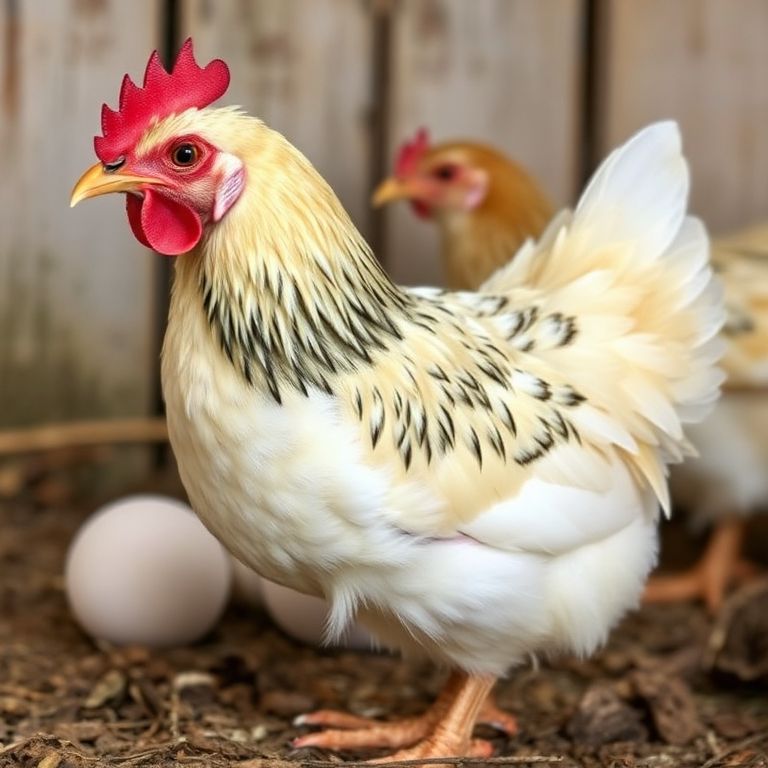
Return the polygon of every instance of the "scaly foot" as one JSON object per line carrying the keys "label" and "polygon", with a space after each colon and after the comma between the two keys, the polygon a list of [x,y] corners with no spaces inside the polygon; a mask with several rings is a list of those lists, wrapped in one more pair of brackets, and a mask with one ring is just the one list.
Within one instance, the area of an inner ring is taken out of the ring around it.
{"label": "scaly foot", "polygon": [[[493,680],[489,678],[474,678],[454,672],[449,679],[434,705],[423,715],[392,722],[383,722],[331,710],[323,710],[300,716],[293,722],[297,725],[312,725],[325,726],[328,730],[308,734],[295,738],[292,745],[297,748],[313,746],[335,750],[351,750],[371,748],[399,748],[414,745],[408,754],[425,753],[420,756],[488,756],[491,745],[487,742],[470,739],[475,722],[479,720],[510,734],[517,732],[517,724],[514,717],[500,710],[488,696]],[[478,697],[477,690],[482,690],[482,696]]]}
{"label": "scaly foot", "polygon": [[[296,738],[293,742],[294,747],[322,747],[336,750],[381,747],[397,748],[411,745],[427,737],[447,710],[449,705],[448,694],[452,692],[456,684],[456,679],[451,679],[435,703],[424,715],[389,722],[385,722],[333,710],[321,710],[298,716],[294,721],[295,726],[309,725],[322,727],[328,730],[308,734]],[[509,736],[515,735],[519,729],[516,718],[498,707],[492,697],[488,695],[477,717],[477,723],[489,726]]]}
{"label": "scaly foot", "polygon": [[730,520],[717,526],[713,532],[705,550],[700,559],[693,567],[681,573],[668,576],[657,576],[650,579],[643,597],[644,602],[679,602],[687,600],[702,599],[711,615],[716,614],[722,605],[727,590],[731,585],[745,582],[757,575],[760,571],[755,565],[743,559],[740,555],[744,532],[744,522],[740,520]]}
{"label": "scaly foot", "polygon": [[294,748],[311,747],[320,747],[336,751],[375,748],[398,748],[414,744],[425,737],[435,725],[436,720],[431,710],[421,716],[390,722],[379,721],[330,710],[321,710],[316,712],[300,716],[294,720],[294,725],[317,725],[326,729],[296,737],[291,743]]}

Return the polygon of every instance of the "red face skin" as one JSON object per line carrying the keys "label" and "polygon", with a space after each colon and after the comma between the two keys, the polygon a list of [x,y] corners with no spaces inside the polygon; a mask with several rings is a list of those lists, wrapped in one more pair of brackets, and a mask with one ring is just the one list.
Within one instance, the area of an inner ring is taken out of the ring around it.
{"label": "red face skin", "polygon": [[456,163],[441,162],[435,165],[425,164],[408,177],[402,179],[409,192],[410,204],[416,215],[422,218],[431,218],[437,210],[457,210],[470,211],[482,203],[487,193],[487,175],[483,171]]}
{"label": "red face skin", "polygon": [[187,135],[174,138],[138,158],[129,154],[118,170],[157,179],[157,184],[145,184],[140,192],[127,194],[127,213],[133,233],[143,244],[164,255],[178,255],[194,248],[200,240],[207,224],[220,220],[238,198],[244,185],[244,167],[230,155],[225,155],[199,136]]}

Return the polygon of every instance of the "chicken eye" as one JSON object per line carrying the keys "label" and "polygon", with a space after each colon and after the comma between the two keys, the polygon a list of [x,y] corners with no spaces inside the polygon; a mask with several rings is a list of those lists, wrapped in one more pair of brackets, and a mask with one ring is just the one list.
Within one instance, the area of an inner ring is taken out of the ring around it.
{"label": "chicken eye", "polygon": [[199,156],[197,147],[190,143],[183,143],[176,146],[172,151],[172,160],[175,165],[181,167],[190,167],[197,161]]}
{"label": "chicken eye", "polygon": [[450,181],[455,177],[457,170],[455,166],[451,165],[443,165],[437,167],[433,172],[434,177],[443,181]]}

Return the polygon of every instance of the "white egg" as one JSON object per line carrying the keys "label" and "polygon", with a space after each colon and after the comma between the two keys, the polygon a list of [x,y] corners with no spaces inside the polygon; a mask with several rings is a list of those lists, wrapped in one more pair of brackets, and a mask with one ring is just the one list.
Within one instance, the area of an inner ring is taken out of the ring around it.
{"label": "white egg", "polygon": [[229,597],[232,576],[230,558],[216,539],[209,533],[187,505],[172,498],[146,495],[126,497],[103,507],[85,522],[70,545],[65,568],[66,591],[72,612],[82,627],[92,636],[118,645],[139,644],[155,647],[166,647],[191,643],[206,634],[220,618]]}
{"label": "white egg", "polygon": [[263,606],[262,583],[262,577],[250,568],[232,556],[231,558],[233,569],[233,598],[239,603],[257,608]]}
{"label": "white egg", "polygon": [[[261,591],[264,604],[275,623],[288,635],[310,645],[321,645],[329,609],[328,603],[323,599],[301,593],[262,578]],[[360,624],[354,624],[346,634],[336,645],[340,647],[364,650],[371,650],[376,645],[369,634]]]}

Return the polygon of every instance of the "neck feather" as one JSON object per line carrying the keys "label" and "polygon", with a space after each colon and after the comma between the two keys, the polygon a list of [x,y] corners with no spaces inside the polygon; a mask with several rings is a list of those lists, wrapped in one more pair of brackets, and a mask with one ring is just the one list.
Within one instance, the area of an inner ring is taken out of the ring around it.
{"label": "neck feather", "polygon": [[297,162],[305,183],[281,184],[279,179],[270,182],[275,186],[267,199],[259,199],[254,191],[245,195],[219,225],[212,230],[196,252],[178,259],[177,288],[188,302],[192,290],[225,354],[250,385],[265,389],[278,403],[289,389],[305,394],[313,387],[332,394],[337,376],[371,363],[373,353],[386,349],[394,340],[402,338],[400,329],[412,300],[388,278],[329,187],[300,155]]}
{"label": "neck feather", "polygon": [[456,290],[477,290],[485,280],[501,267],[510,261],[523,242],[531,233],[523,229],[518,229],[506,222],[501,226],[491,217],[483,214],[473,215],[466,214],[441,221],[442,256],[446,282],[449,288]]}

